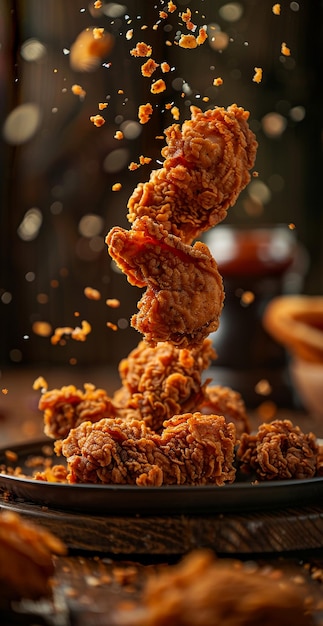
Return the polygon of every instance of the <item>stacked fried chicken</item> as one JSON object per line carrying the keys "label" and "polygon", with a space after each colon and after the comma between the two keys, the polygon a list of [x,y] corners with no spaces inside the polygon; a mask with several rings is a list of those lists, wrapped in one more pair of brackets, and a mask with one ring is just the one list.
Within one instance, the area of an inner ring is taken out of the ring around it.
{"label": "stacked fried chicken", "polygon": [[[55,450],[67,458],[67,481],[74,482],[150,485],[188,484],[195,485],[232,483],[235,479],[237,465],[259,479],[313,476],[319,465],[319,450],[314,436],[305,434],[283,420],[266,425],[255,435],[251,435],[245,404],[239,393],[218,385],[210,386],[210,380],[202,381],[202,375],[216,356],[207,335],[218,328],[224,297],[222,281],[216,263],[206,245],[192,240],[225,217],[226,212],[249,181],[258,143],[248,125],[249,113],[235,105],[225,109],[217,107],[204,113],[196,107],[191,108],[192,117],[181,126],[174,124],[165,131],[167,144],[161,154],[165,158],[162,168],[152,172],[148,182],[139,184],[128,202],[130,230],[113,227],[106,239],[110,254],[133,285],[147,288],[138,305],[139,312],[132,317],[132,324],[145,338],[118,366],[122,385],[112,398],[103,390],[87,384],[82,392],[72,385],[43,393],[39,405],[44,412],[45,433],[56,440]],[[64,475],[61,465],[51,472],[51,478]],[[45,481],[47,475],[38,475]]]}

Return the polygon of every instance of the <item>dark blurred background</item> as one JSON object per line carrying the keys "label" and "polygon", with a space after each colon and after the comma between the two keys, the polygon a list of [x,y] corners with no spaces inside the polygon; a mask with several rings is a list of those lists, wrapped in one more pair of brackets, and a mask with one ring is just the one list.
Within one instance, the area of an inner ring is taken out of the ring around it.
{"label": "dark blurred background", "polygon": [[[127,201],[138,181],[148,180],[151,169],[160,167],[161,131],[174,121],[167,104],[175,104],[180,110],[180,122],[189,116],[189,106],[226,106],[235,102],[251,111],[250,123],[260,142],[256,166],[259,173],[228,214],[227,225],[296,224],[295,232],[306,256],[302,292],[323,295],[322,149],[322,3],[317,0],[282,3],[279,17],[272,13],[272,0],[242,0],[238,2],[177,0],[178,11],[152,29],[166,3],[126,0],[121,4],[103,1],[102,9],[93,10],[93,2],[57,0],[18,0],[2,2],[0,18],[1,142],[1,187],[0,366],[4,368],[44,364],[80,366],[114,365],[136,345],[140,336],[128,326],[140,294],[111,264],[103,238],[113,225],[126,226]],[[114,45],[94,71],[78,72],[70,64],[70,50],[79,33],[87,27],[103,27],[114,37]],[[154,97],[150,92],[150,79],[141,77],[140,66],[144,60],[131,57],[129,51],[140,40],[153,44],[153,59],[170,63],[171,71],[163,76],[168,90]],[[195,50],[182,50],[174,42],[183,28],[178,12],[190,7],[193,23],[208,25],[209,41]],[[77,325],[84,319],[89,321],[93,329],[84,343],[67,338],[63,345],[51,346],[50,335],[56,327]],[[148,125],[138,125],[138,105],[150,101],[155,105],[154,113]],[[98,129],[88,119],[99,112],[98,102],[109,103],[103,113],[106,124]],[[153,158],[150,164],[129,172],[129,162],[138,162],[140,154]],[[82,291],[88,286],[98,289],[102,298],[97,301],[87,299]],[[80,84],[87,93],[83,100],[71,92],[72,84]],[[261,84],[252,81],[255,66],[264,70]],[[106,298],[120,298],[120,308],[107,308]],[[282,41],[291,49],[291,56],[281,55]],[[122,142],[114,138],[117,129],[125,132]],[[213,78],[223,77],[222,87],[213,86]],[[124,33],[133,28],[133,39],[128,41]],[[123,187],[117,192],[111,188],[118,181]],[[117,332],[106,326],[107,321],[117,325]]]}

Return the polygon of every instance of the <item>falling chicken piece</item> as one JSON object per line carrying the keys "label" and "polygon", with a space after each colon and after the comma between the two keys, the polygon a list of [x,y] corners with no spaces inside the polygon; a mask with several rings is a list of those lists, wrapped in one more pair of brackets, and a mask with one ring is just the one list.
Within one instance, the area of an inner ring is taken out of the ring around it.
{"label": "falling chicken piece", "polygon": [[195,106],[191,107],[191,119],[184,122],[182,126],[174,124],[165,130],[167,144],[162,150],[162,156],[166,158],[161,169],[151,171],[149,182],[138,183],[128,202],[128,219],[131,224],[138,218],[147,215],[170,232],[178,236],[186,243],[190,243],[204,231],[214,226],[225,218],[228,208],[234,204],[242,190],[250,181],[250,170],[254,165],[257,147],[257,140],[248,125],[249,112],[234,104],[226,109],[219,107],[203,112]]}
{"label": "falling chicken piece", "polygon": [[169,234],[161,225],[154,222],[149,217],[143,217],[133,224],[131,232],[115,226],[108,234],[106,240],[110,255],[127,276],[130,283],[139,287],[148,287],[138,304],[139,313],[132,316],[131,325],[144,335],[147,342],[153,345],[161,341],[170,341],[175,345],[183,347],[196,345],[218,328],[224,297],[222,279],[217,269],[216,263],[206,245],[197,241],[193,247],[182,242],[179,238]]}

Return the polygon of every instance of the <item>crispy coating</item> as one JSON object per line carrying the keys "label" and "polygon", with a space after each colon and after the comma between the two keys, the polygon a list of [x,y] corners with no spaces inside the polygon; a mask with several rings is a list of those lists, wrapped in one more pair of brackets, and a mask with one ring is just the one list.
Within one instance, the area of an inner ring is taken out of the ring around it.
{"label": "crispy coating", "polygon": [[65,554],[66,549],[63,543],[54,535],[37,525],[25,521],[15,513],[7,511],[3,511],[0,516],[0,602],[23,598],[36,599],[51,594],[50,578],[54,572],[53,554]]}
{"label": "crispy coating", "polygon": [[314,433],[304,434],[298,426],[294,426],[290,420],[277,420],[270,423],[264,423],[259,426],[257,433],[253,435],[243,434],[237,452],[237,457],[241,464],[242,471],[255,474],[260,480],[291,479],[304,479],[313,477],[316,471],[319,448]]}
{"label": "crispy coating", "polygon": [[235,203],[239,194],[250,181],[250,171],[255,161],[257,146],[255,136],[248,126],[249,112],[234,104],[226,109],[219,107],[203,112],[195,106],[191,106],[191,119],[184,122],[182,127],[175,123],[165,130],[167,144],[162,151],[162,155],[165,159],[162,168],[152,171],[148,182],[139,183],[128,201],[128,219],[130,223],[146,215],[159,222],[170,232],[181,238],[183,242],[190,243],[203,232],[225,219],[228,208]]}
{"label": "crispy coating", "polygon": [[[160,431],[164,421],[176,414],[190,411],[198,405],[199,400],[203,395],[203,386],[201,380],[201,374],[210,364],[216,355],[210,339],[206,339],[199,346],[190,350],[186,348],[180,349],[169,343],[159,343],[154,347],[149,346],[145,341],[140,341],[137,347],[124,359],[119,363],[119,372],[123,387],[113,396],[114,404],[123,407],[122,413],[126,415],[130,413],[130,409],[138,410],[138,417],[144,420],[149,427],[156,431]],[[219,410],[212,413],[221,413]]]}
{"label": "crispy coating", "polygon": [[241,561],[215,558],[211,551],[199,549],[192,552],[184,557],[179,564],[163,568],[160,572],[149,577],[144,589],[140,605],[130,611],[121,609],[120,622],[124,626],[260,626],[288,626],[310,626],[314,624],[312,608],[308,600],[309,591],[305,584],[302,588],[281,573],[278,580],[260,568],[256,572],[245,566]]}
{"label": "crispy coating", "polygon": [[84,390],[77,389],[74,385],[63,386],[61,389],[53,389],[45,392],[41,395],[38,407],[44,414],[44,431],[46,435],[52,438],[65,438],[70,429],[78,426],[81,422],[86,421],[94,422],[104,417],[112,417],[116,413],[110,398],[103,389],[96,389],[93,384],[88,383],[84,385]]}
{"label": "crispy coating", "polygon": [[246,409],[245,403],[240,393],[228,387],[217,385],[213,386],[207,386],[204,391],[201,401],[197,406],[197,410],[201,411],[204,414],[218,414],[223,415],[228,422],[234,422],[236,429],[238,439],[244,432],[249,433],[250,431],[250,424]]}
{"label": "crispy coating", "polygon": [[186,245],[177,237],[168,234],[161,225],[153,222],[150,218],[143,217],[136,221],[130,231],[115,226],[108,234],[106,240],[111,256],[126,275],[130,283],[139,287],[148,287],[138,304],[139,312],[132,317],[131,325],[144,335],[147,342],[153,345],[163,341],[169,341],[180,347],[185,347],[197,345],[212,332],[218,328],[224,297],[222,279],[218,271],[216,263],[206,245],[197,241],[194,246]]}
{"label": "crispy coating", "polygon": [[222,485],[226,482],[233,482],[235,477],[234,459],[235,429],[234,424],[227,424],[222,416],[206,416],[199,413],[189,413],[174,417],[164,423],[164,429],[161,435],[152,432],[143,421],[127,421],[120,419],[103,419],[96,423],[85,422],[75,429],[71,430],[67,438],[62,442],[61,449],[62,453],[67,459],[69,473],[68,478],[69,482],[120,484],[135,484],[141,486],[156,486],[176,484],[185,484],[196,485],[211,484]]}

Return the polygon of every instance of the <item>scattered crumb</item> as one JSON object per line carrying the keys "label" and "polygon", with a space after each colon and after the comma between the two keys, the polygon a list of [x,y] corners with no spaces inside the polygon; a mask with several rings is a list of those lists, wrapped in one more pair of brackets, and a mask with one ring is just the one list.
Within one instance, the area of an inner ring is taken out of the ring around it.
{"label": "scattered crumb", "polygon": [[93,28],[93,35],[94,39],[99,39],[103,38],[104,34],[104,28]]}
{"label": "scattered crumb", "polygon": [[255,82],[259,84],[262,80],[263,71],[262,68],[258,67],[255,67],[254,69],[255,73],[253,77],[253,82]]}
{"label": "scattered crumb", "polygon": [[114,138],[118,140],[122,140],[124,137],[124,135],[122,131],[118,130],[117,130],[114,136]]}
{"label": "scattered crumb", "polygon": [[105,120],[102,116],[97,114],[97,115],[90,116],[90,120],[96,127],[100,127],[105,124]]}
{"label": "scattered crumb", "polygon": [[152,160],[151,157],[146,157],[142,155],[140,155],[139,159],[140,165],[142,165],[149,164],[151,161]]}
{"label": "scattered crumb", "polygon": [[151,77],[152,75],[159,66],[153,59],[148,59],[141,67],[141,72],[144,77]]}
{"label": "scattered crumb", "polygon": [[221,86],[223,83],[223,79],[220,77],[218,77],[213,80],[213,86]]}
{"label": "scattered crumb", "polygon": [[113,322],[107,322],[106,324],[108,328],[109,328],[114,331],[117,331],[118,330],[118,326],[117,325],[112,323]]}
{"label": "scattered crumb", "polygon": [[6,459],[10,462],[15,462],[18,460],[18,456],[16,452],[13,451],[8,449],[9,450],[5,450],[5,455]]}
{"label": "scattered crumb", "polygon": [[79,96],[81,100],[82,98],[83,100],[86,95],[86,91],[78,84],[73,84],[71,88],[73,94]]}
{"label": "scattered crumb", "polygon": [[101,8],[102,6],[102,1],[100,0],[95,0],[94,4],[94,8],[97,9]]}
{"label": "scattered crumb", "polygon": [[278,3],[273,5],[272,10],[273,14],[278,15],[280,15],[281,9],[281,5]]}
{"label": "scattered crumb", "polygon": [[115,298],[109,298],[107,299],[106,300],[106,305],[112,308],[118,308],[120,305],[121,304],[119,299]]}
{"label": "scattered crumb", "polygon": [[178,107],[177,106],[173,106],[171,109],[171,112],[173,116],[174,120],[178,121],[180,117],[180,112]]}
{"label": "scattered crumb", "polygon": [[287,46],[285,42],[283,42],[281,46],[281,53],[285,56],[290,56],[291,52],[289,48]]}
{"label": "scattered crumb", "polygon": [[165,61],[166,62],[162,62],[160,68],[161,66],[161,69],[163,73],[168,73],[170,70],[170,65]]}
{"label": "scattered crumb", "polygon": [[176,12],[174,11],[178,8],[177,7],[172,1],[173,0],[170,0],[168,3],[167,9],[168,7],[168,12],[171,13]]}
{"label": "scattered crumb", "polygon": [[201,45],[205,42],[208,37],[207,32],[205,28],[200,28],[199,33],[199,34],[196,39],[197,43],[197,45]]}
{"label": "scattered crumb", "polygon": [[134,171],[138,169],[140,166],[139,164],[133,161],[129,164],[128,168],[130,171]]}
{"label": "scattered crumb", "polygon": [[183,48],[189,49],[193,49],[197,47],[197,41],[194,35],[182,35],[179,41],[179,46]]}
{"label": "scattered crumb", "polygon": [[48,390],[48,383],[44,377],[40,376],[35,379],[35,380],[32,387],[34,390],[38,390],[40,389],[46,391],[44,390]]}
{"label": "scattered crumb", "polygon": [[112,188],[112,191],[116,192],[121,190],[122,188],[122,187],[121,183],[115,183],[114,185],[113,183],[111,190]]}
{"label": "scattered crumb", "polygon": [[127,40],[131,40],[133,36],[133,29],[129,29],[126,33],[126,38]]}
{"label": "scattered crumb", "polygon": [[138,117],[141,124],[144,124],[148,122],[153,112],[153,108],[151,104],[149,103],[148,103],[144,105],[140,105],[138,111]]}
{"label": "scattered crumb", "polygon": [[268,380],[266,379],[262,379],[258,381],[258,382],[255,386],[255,392],[260,395],[268,395],[271,393],[272,389],[272,388]]}
{"label": "scattered crumb", "polygon": [[7,395],[8,393],[8,389],[6,388],[2,388],[1,392],[2,392],[3,395]]}
{"label": "scattered crumb", "polygon": [[131,50],[130,49],[130,54],[135,57],[150,57],[152,53],[152,47],[144,42],[138,42],[136,46],[136,47]]}
{"label": "scattered crumb", "polygon": [[159,13],[159,17],[162,19],[167,19],[168,15],[168,13],[164,11],[160,11]]}
{"label": "scattered crumb", "polygon": [[85,341],[87,336],[92,330],[91,325],[85,319],[81,323],[81,327],[71,328],[73,327],[59,327],[55,329],[54,333],[51,338],[51,343],[56,346],[61,340],[64,335],[69,335],[73,339],[77,341]]}
{"label": "scattered crumb", "polygon": [[156,94],[160,93],[166,90],[166,85],[164,81],[165,80],[160,79],[152,83],[150,91],[152,92],[150,93]]}
{"label": "scattered crumb", "polygon": [[101,298],[101,294],[98,290],[91,287],[85,287],[84,290],[84,294],[88,299],[93,300],[100,300]]}
{"label": "scattered crumb", "polygon": [[104,102],[100,102],[98,105],[99,110],[103,110],[107,108],[108,107],[108,103]]}

